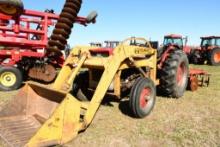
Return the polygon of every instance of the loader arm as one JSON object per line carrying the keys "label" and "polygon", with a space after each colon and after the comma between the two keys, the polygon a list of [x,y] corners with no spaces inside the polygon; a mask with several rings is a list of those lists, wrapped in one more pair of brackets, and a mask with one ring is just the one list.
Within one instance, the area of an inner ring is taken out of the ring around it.
{"label": "loader arm", "polygon": [[[120,67],[126,59],[135,57],[138,58],[145,58],[146,56],[150,56],[156,54],[156,51],[150,48],[142,47],[129,46],[119,45],[118,47],[114,49],[114,51],[113,56],[107,57],[109,58],[102,59],[102,62],[98,62],[99,66],[105,69],[97,87],[89,105],[81,104],[86,107],[87,111],[86,111],[82,125],[82,130],[86,128],[91,122],[103,99],[116,73],[119,69]],[[73,83],[74,79],[77,75],[79,71],[82,66],[86,67],[86,65],[91,65],[95,59],[97,57],[93,57],[89,54],[89,50],[92,48],[90,47],[76,47],[71,54],[68,59],[57,78],[53,87],[55,89],[59,91],[66,92],[70,92],[71,88],[70,82],[71,83]],[[81,53],[81,57],[79,58],[78,59],[79,53]],[[77,66],[74,69],[73,66]]]}
{"label": "loader arm", "polygon": [[[67,82],[72,82],[77,75],[81,68],[92,64],[97,57],[92,57],[89,52],[92,47],[77,47],[73,50],[59,74],[52,89],[59,93],[63,93],[66,96],[61,104],[57,107],[55,112],[50,119],[46,121],[39,131],[37,133],[30,141],[28,145],[31,146],[37,145],[41,145],[43,140],[43,144],[51,145],[51,139],[54,143],[63,144],[71,140],[76,137],[79,132],[85,130],[89,126],[93,119],[114,77],[116,73],[125,60],[129,58],[144,58],[147,56],[155,55],[156,51],[152,49],[143,47],[127,46],[121,45],[114,49],[113,55],[107,58],[102,58],[102,62],[98,62],[97,65],[104,69],[104,71],[98,85],[90,102],[84,102],[80,101],[75,97],[69,94],[72,85]],[[62,120],[66,120],[60,123],[55,120]],[[156,64],[156,55],[155,57],[155,66]]]}

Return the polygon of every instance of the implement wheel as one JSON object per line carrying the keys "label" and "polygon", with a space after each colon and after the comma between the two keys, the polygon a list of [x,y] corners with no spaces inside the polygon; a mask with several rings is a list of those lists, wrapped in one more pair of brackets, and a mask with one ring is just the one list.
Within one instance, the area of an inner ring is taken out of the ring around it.
{"label": "implement wheel", "polygon": [[219,66],[220,64],[220,48],[216,48],[212,50],[211,50],[209,54],[209,61],[210,65],[217,66]]}
{"label": "implement wheel", "polygon": [[132,111],[135,117],[139,118],[143,118],[150,114],[150,113],[153,109],[155,104],[156,98],[156,88],[152,80],[148,78],[139,78],[134,84],[134,85],[131,90],[130,96],[130,100],[129,102],[130,108]]}
{"label": "implement wheel", "polygon": [[1,67],[0,70],[0,90],[5,91],[9,91],[18,89],[21,85],[23,80],[22,78],[22,74],[20,70],[18,68],[12,67]]}
{"label": "implement wheel", "polygon": [[24,6],[22,1],[20,0],[0,0],[0,12],[1,12],[7,15],[13,16],[17,16],[21,15],[24,10]]}

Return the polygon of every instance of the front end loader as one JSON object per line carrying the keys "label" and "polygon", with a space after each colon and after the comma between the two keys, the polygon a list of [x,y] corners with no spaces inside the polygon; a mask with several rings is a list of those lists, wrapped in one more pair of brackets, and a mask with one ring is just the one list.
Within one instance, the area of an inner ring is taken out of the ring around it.
{"label": "front end loader", "polygon": [[[50,88],[43,87],[39,85],[28,83],[20,90],[13,100],[0,111],[0,136],[8,146],[14,146],[18,147],[23,146],[33,147],[46,146],[50,146],[67,143],[77,136],[78,133],[84,131],[91,123],[103,99],[106,94],[112,94],[119,98],[125,88],[130,89],[130,93],[129,106],[135,117],[142,118],[150,114],[155,104],[156,92],[155,84],[158,84],[156,77],[157,51],[150,46],[149,42],[145,41],[145,46],[138,44],[132,44],[137,38],[129,38],[116,47],[112,52],[105,52],[104,49],[89,46],[84,48],[80,46],[73,49],[60,72],[53,86]],[[81,88],[78,79],[82,72],[89,72],[89,78],[89,84],[84,86],[84,87],[88,86],[87,90],[92,93],[90,98],[88,94],[86,100],[79,97],[78,92]]]}

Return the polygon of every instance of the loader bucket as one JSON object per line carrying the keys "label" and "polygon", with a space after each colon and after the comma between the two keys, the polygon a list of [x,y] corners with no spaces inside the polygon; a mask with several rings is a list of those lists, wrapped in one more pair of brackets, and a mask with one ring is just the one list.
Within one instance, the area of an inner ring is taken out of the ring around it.
{"label": "loader bucket", "polygon": [[37,85],[31,84],[26,84],[19,92],[12,101],[3,108],[0,112],[0,136],[8,146],[12,146],[17,147],[25,146],[32,147],[49,146],[66,143],[71,140],[78,134],[80,122],[80,102],[71,95],[45,88]]}

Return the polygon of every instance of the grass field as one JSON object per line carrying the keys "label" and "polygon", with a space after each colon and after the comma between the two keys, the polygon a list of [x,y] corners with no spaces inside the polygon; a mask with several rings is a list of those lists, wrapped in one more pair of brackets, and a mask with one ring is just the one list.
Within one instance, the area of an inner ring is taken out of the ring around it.
{"label": "grass field", "polygon": [[[216,147],[220,147],[220,67],[213,67],[203,65],[205,66],[195,66],[207,70],[212,74],[210,87],[204,87],[193,93],[188,90],[183,97],[179,99],[170,99],[162,97],[157,97],[157,100],[155,108],[151,115],[143,119],[135,119],[131,117],[127,105],[127,101],[120,102],[120,104],[113,102],[113,106],[101,106],[91,126],[84,132],[78,135],[76,139],[64,146],[69,147],[75,146],[80,147],[95,147],[99,146],[120,147],[158,147],[162,146],[167,147],[174,146]],[[0,99],[1,97],[0,105],[4,105],[16,92],[0,92]]]}

